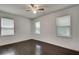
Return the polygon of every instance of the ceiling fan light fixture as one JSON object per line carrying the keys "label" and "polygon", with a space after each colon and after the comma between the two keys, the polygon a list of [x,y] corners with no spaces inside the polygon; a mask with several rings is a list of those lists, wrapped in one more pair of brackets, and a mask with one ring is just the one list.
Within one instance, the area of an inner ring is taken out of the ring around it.
{"label": "ceiling fan light fixture", "polygon": [[39,5],[35,4],[29,4],[30,9],[26,9],[26,11],[32,11],[33,14],[36,14],[38,12],[43,12],[44,10],[44,8],[40,8]]}
{"label": "ceiling fan light fixture", "polygon": [[38,11],[33,11],[34,14],[38,13],[36,12]]}

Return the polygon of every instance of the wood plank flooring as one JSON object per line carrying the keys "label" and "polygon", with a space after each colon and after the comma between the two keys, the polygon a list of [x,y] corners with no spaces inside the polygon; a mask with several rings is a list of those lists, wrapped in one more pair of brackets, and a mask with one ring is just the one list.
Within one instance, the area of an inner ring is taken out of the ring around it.
{"label": "wood plank flooring", "polygon": [[26,41],[16,43],[3,46],[0,47],[0,55],[79,55],[79,52],[77,51],[72,50],[65,48],[54,45],[43,42],[31,39]]}

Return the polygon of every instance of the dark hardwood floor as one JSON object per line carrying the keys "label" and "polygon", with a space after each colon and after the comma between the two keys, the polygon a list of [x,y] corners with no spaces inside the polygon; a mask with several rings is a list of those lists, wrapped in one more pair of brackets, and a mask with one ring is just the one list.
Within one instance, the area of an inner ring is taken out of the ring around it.
{"label": "dark hardwood floor", "polygon": [[79,52],[77,51],[72,50],[65,48],[54,45],[43,42],[31,39],[26,41],[16,43],[3,46],[0,47],[0,55],[79,55]]}

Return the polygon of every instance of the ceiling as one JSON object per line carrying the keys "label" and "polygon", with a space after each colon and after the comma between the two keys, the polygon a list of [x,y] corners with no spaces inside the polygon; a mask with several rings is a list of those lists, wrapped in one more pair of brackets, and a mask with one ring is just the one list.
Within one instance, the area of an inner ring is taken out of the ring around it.
{"label": "ceiling", "polygon": [[44,7],[45,9],[45,11],[41,13],[34,14],[31,12],[26,11],[24,10],[29,8],[28,5],[29,4],[0,4],[0,11],[1,11],[13,14],[18,15],[29,18],[30,19],[34,19],[40,17],[38,16],[42,16],[55,11],[66,8],[73,6],[75,5],[72,4],[39,4],[40,7]]}

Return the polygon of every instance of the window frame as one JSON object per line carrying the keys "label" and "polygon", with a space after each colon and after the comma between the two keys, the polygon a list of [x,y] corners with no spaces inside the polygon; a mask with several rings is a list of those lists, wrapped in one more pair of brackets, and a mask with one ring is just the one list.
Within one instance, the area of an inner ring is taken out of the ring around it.
{"label": "window frame", "polygon": [[[56,17],[56,22],[55,20],[56,26],[56,35],[57,37],[61,37],[72,38],[72,19],[71,15],[67,14],[68,15],[64,15]],[[70,18],[70,25],[68,26],[57,26],[57,19],[65,16],[69,16]],[[65,27],[70,28],[70,34],[71,35],[67,36],[58,35],[57,28],[59,27],[63,27],[61,28]]]}
{"label": "window frame", "polygon": [[[12,28],[10,27],[2,27],[0,24],[0,29],[1,27],[0,32],[0,36],[11,36],[15,35],[15,31],[14,28],[15,30],[14,25],[14,20],[11,18],[3,17],[0,19],[0,23],[2,20],[3,18],[7,20],[8,18],[8,20],[12,20],[13,22],[13,27]],[[2,29],[9,29],[7,30],[12,29],[13,29],[13,33],[12,34],[2,35],[1,33]],[[2,24],[3,23],[1,23],[1,24]]]}

